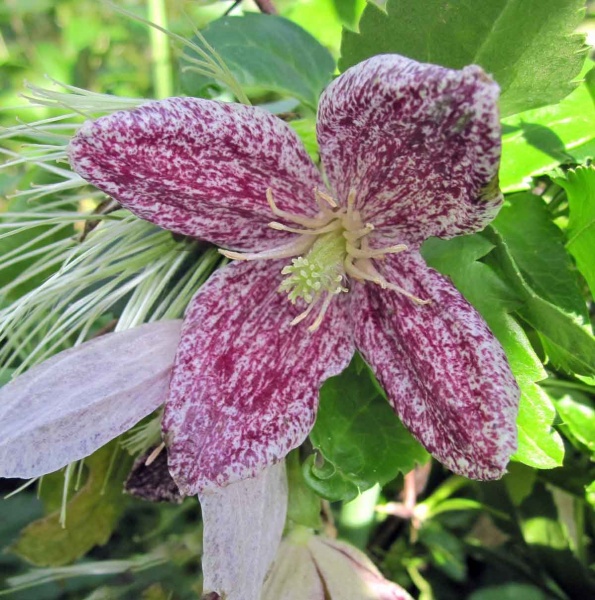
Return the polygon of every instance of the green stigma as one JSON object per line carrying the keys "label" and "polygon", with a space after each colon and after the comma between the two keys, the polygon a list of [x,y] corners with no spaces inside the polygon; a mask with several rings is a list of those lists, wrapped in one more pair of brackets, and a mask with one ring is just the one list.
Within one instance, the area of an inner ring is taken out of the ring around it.
{"label": "green stigma", "polygon": [[335,294],[349,291],[341,284],[345,275],[344,262],[347,256],[346,241],[343,235],[343,230],[339,229],[319,236],[305,256],[292,259],[292,264],[283,268],[282,274],[287,276],[280,285],[279,291],[287,293],[290,301],[294,304],[300,297],[308,304],[319,298],[321,294],[328,293]]}

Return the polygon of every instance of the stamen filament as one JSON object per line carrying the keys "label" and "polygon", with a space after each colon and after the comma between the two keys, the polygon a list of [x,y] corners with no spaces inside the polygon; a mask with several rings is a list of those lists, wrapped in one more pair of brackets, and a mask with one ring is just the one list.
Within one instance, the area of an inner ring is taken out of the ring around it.
{"label": "stamen filament", "polygon": [[308,332],[313,332],[317,330],[320,326],[335,294],[333,293],[328,293],[324,301],[320,311],[315,321],[308,328]]}
{"label": "stamen filament", "polygon": [[300,236],[287,244],[265,251],[254,253],[245,253],[229,250],[219,249],[218,252],[227,258],[234,260],[252,261],[256,260],[279,259],[292,257],[302,255],[307,252],[315,241],[315,239],[304,236]]}
{"label": "stamen filament", "polygon": [[322,227],[310,229],[302,229],[292,228],[278,222],[272,222],[268,224],[271,229],[304,235],[317,235],[337,230],[341,227],[341,223],[337,218],[334,221]]}
{"label": "stamen filament", "polygon": [[312,311],[316,303],[317,302],[311,302],[306,309],[292,320],[290,324],[292,326],[296,325],[308,317]]}
{"label": "stamen filament", "polygon": [[433,302],[428,299],[422,299],[410,293],[403,288],[389,282],[383,277],[378,272],[366,258],[366,263],[363,269],[358,266],[348,257],[344,264],[346,273],[355,278],[362,281],[369,281],[378,285],[383,289],[388,289],[400,293],[414,302],[418,304],[423,305]]}
{"label": "stamen filament", "polygon": [[344,237],[347,241],[352,242],[356,241],[361,238],[364,237],[374,230],[374,225],[368,222],[364,227],[354,231],[344,231],[343,234]]}
{"label": "stamen filament", "polygon": [[300,215],[296,215],[283,210],[279,209],[274,201],[272,189],[268,188],[266,192],[266,197],[272,213],[276,216],[310,229],[320,226],[320,218],[313,218]]}
{"label": "stamen filament", "polygon": [[359,249],[348,242],[346,246],[348,254],[356,258],[383,258],[386,254],[393,253],[399,253],[408,249],[407,245],[401,244],[385,248],[373,250],[363,249]]}
{"label": "stamen filament", "polygon": [[351,188],[348,196],[347,205],[348,214],[354,210],[356,197],[356,192],[354,188]]}

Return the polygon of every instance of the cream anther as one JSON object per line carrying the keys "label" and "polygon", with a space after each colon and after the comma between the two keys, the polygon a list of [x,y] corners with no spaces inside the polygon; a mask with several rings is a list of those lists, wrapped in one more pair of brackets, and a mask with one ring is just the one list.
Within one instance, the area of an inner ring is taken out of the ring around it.
{"label": "cream anther", "polygon": [[332,208],[338,208],[338,204],[333,197],[321,191],[317,187],[314,191],[316,200],[321,208],[328,208],[317,201],[321,200],[325,201]]}

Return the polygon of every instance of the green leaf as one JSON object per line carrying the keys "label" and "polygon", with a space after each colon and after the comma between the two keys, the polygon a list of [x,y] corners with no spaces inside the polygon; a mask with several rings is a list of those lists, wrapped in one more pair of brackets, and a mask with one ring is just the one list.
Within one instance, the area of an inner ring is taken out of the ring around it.
{"label": "green leaf", "polygon": [[279,8],[283,15],[309,32],[335,55],[339,53],[343,25],[352,29],[356,27],[360,15],[366,4],[366,0],[301,0],[297,2],[282,2]]}
{"label": "green leaf", "polygon": [[299,450],[297,449],[289,453],[286,459],[286,463],[288,487],[289,491],[287,513],[287,522],[304,526],[313,529],[320,529],[322,525],[320,514],[321,512],[321,499],[305,482],[303,475],[303,470],[300,465]]}
{"label": "green leaf", "polygon": [[422,252],[429,265],[451,278],[456,287],[482,315],[505,350],[512,370],[521,389],[521,397],[517,423],[519,434],[519,446],[514,458],[518,461],[537,468],[552,468],[561,464],[563,457],[563,444],[561,438],[551,427],[555,414],[552,401],[536,383],[547,376],[522,328],[509,313],[520,305],[517,296],[491,268],[478,260],[488,254],[494,247],[491,242],[479,235],[457,237],[451,240],[429,239],[422,248]]}
{"label": "green leaf", "polygon": [[[317,104],[318,96],[330,80],[336,65],[331,55],[315,38],[298,26],[285,18],[257,13],[248,13],[242,16],[224,17],[211,23],[202,33],[207,43],[214,48],[243,88],[254,88],[291,96],[297,98],[314,109]],[[201,96],[207,87],[215,85],[214,80],[187,70],[182,73],[182,87],[187,94]],[[202,47],[201,41],[194,37],[193,42]],[[197,56],[189,50],[189,56]]]}
{"label": "green leaf", "polygon": [[502,480],[506,488],[511,501],[517,508],[530,494],[536,481],[537,475],[537,471],[519,463],[514,463],[509,466],[508,472]]}
{"label": "green leaf", "polygon": [[588,71],[585,77],[585,84],[588,90],[592,100],[595,104],[595,66]]}
{"label": "green leaf", "polygon": [[507,197],[507,201],[492,225],[501,235],[527,283],[538,295],[575,316],[584,323],[588,322],[586,303],[580,291],[572,262],[564,247],[565,238],[562,232],[552,221],[547,206],[542,198],[530,193],[522,193]]}
{"label": "green leaf", "polygon": [[578,268],[585,278],[589,286],[592,295],[595,299],[595,262],[594,258],[595,246],[595,167],[580,167],[567,173],[565,178],[556,178],[556,182],[565,189],[568,198],[569,208],[569,216],[567,249],[575,258]]}
{"label": "green leaf", "polygon": [[309,155],[315,163],[319,161],[319,148],[316,133],[316,123],[314,118],[310,119],[303,118],[287,122],[288,124],[297,134],[300,138]]}
{"label": "green leaf", "polygon": [[595,593],[595,577],[585,564],[581,563],[570,549],[572,544],[567,531],[562,522],[562,517],[552,495],[543,483],[538,483],[533,489],[532,493],[521,505],[523,535],[540,566],[570,598],[593,598]]}
{"label": "green leaf", "polygon": [[579,73],[585,58],[583,36],[572,35],[582,19],[584,0],[486,0],[479,2],[472,0],[449,1],[441,0],[388,0],[385,11],[372,2],[365,9],[359,24],[359,34],[344,30],[339,65],[341,72],[374,54],[397,53],[422,62],[428,62],[458,69],[470,64],[479,64],[496,79],[502,88],[501,109],[504,116],[557,102],[572,92],[577,85],[571,82]]}
{"label": "green leaf", "polygon": [[430,553],[431,559],[437,568],[444,572],[447,576],[456,581],[462,582],[466,577],[467,571],[463,541],[442,527],[435,521],[425,522],[423,527],[419,530],[419,536],[420,542],[426,546]]}
{"label": "green leaf", "polygon": [[405,473],[427,460],[428,454],[400,422],[386,400],[381,396],[378,386],[372,380],[367,367],[358,372],[357,361],[353,361],[349,368],[340,375],[327,380],[321,389],[320,404],[315,425],[310,435],[310,439],[319,456],[308,459],[304,466],[304,474],[308,483],[317,493],[330,500],[349,500],[377,483],[382,485],[391,480],[400,472]]}
{"label": "green leaf", "polygon": [[585,394],[573,390],[572,392],[554,400],[558,412],[564,424],[575,438],[584,445],[595,455],[595,404],[591,398]]}
{"label": "green leaf", "polygon": [[105,446],[85,460],[85,466],[88,470],[88,476],[85,484],[66,505],[66,528],[61,527],[59,510],[34,522],[23,529],[20,536],[10,550],[37,566],[55,567],[71,563],[85,554],[95,546],[104,544],[108,541],[128,499],[122,492],[122,484],[130,468],[132,459],[123,453],[116,462],[110,475],[110,465],[118,444],[117,440]]}
{"label": "green leaf", "polygon": [[[552,344],[548,351],[556,353],[550,356],[564,369],[583,375],[591,376],[595,374],[595,339],[588,329],[584,326],[572,315],[565,312],[558,307],[537,295],[526,282],[513,258],[507,245],[500,235],[492,228],[488,228],[483,233],[494,242],[496,249],[490,256],[495,258],[495,263],[517,293],[521,303],[517,310],[518,314]],[[561,348],[562,352],[555,352],[557,347]]]}
{"label": "green leaf", "polygon": [[573,93],[558,104],[525,112],[503,120],[503,140],[500,176],[500,186],[505,193],[530,189],[532,185],[531,178],[551,171],[562,163],[579,163],[590,157],[595,156],[595,108],[585,85],[580,85]]}
{"label": "green leaf", "polygon": [[595,481],[593,481],[590,485],[586,487],[585,492],[587,501],[594,509],[595,507]]}

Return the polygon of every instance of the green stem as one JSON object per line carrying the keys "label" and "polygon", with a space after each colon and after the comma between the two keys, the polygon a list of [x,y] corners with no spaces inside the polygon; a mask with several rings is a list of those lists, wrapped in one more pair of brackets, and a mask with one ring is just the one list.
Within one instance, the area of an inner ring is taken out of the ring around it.
{"label": "green stem", "polygon": [[364,492],[352,501],[343,505],[340,516],[340,529],[342,536],[358,547],[364,549],[367,544],[370,531],[374,523],[375,515],[375,509],[378,502],[381,487],[377,485]]}
{"label": "green stem", "polygon": [[[169,42],[167,35],[155,28],[150,28],[150,38],[152,58],[153,86],[156,98],[166,98],[173,95],[173,76],[171,60],[171,54]],[[164,29],[167,29],[167,18],[165,0],[148,0],[148,12],[149,20]]]}

